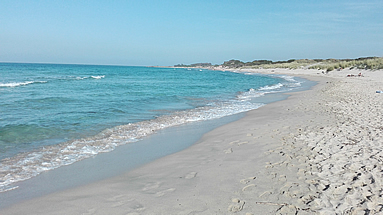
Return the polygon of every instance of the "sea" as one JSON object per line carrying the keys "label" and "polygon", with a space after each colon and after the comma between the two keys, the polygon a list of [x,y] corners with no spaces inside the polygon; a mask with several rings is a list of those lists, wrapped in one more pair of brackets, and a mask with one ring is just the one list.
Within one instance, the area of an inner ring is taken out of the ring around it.
{"label": "sea", "polygon": [[81,160],[112,151],[119,146],[137,142],[164,129],[184,125],[189,123],[213,120],[253,110],[266,104],[261,99],[270,94],[279,94],[299,89],[306,80],[284,75],[265,75],[242,72],[215,71],[195,68],[170,68],[118,66],[16,63],[0,63],[0,192],[5,192],[19,188],[14,184],[34,177],[44,172],[72,164]]}

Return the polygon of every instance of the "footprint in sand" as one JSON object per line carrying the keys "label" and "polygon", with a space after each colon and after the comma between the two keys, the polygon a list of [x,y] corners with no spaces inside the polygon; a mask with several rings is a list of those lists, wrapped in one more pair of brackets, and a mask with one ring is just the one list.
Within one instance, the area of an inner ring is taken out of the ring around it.
{"label": "footprint in sand", "polygon": [[247,141],[243,141],[245,142],[240,142],[236,145],[240,146],[244,144],[247,144],[249,142]]}
{"label": "footprint in sand", "polygon": [[250,184],[242,188],[243,193],[244,192],[247,191],[251,191],[252,189],[256,187],[256,185],[254,184]]}
{"label": "footprint in sand", "polygon": [[86,215],[91,215],[96,214],[97,210],[98,209],[93,208],[92,209],[88,209],[87,212],[81,214]]}
{"label": "footprint in sand", "polygon": [[157,192],[155,195],[156,197],[160,197],[165,195],[166,193],[170,193],[175,191],[177,189],[173,188],[171,188],[169,189]]}
{"label": "footprint in sand", "polygon": [[239,140],[235,140],[237,141],[233,141],[229,143],[229,145],[233,145],[239,143],[241,141]]}
{"label": "footprint in sand", "polygon": [[278,181],[282,182],[286,182],[287,181],[287,177],[284,175],[280,175],[278,179]]}
{"label": "footprint in sand", "polygon": [[237,212],[242,211],[244,206],[245,202],[240,200],[241,199],[233,198],[232,200],[232,204],[233,202],[234,204],[229,205],[228,210],[230,212],[235,212],[233,213]]}
{"label": "footprint in sand", "polygon": [[141,211],[145,210],[145,207],[141,204],[136,201],[135,201],[129,204],[129,206],[130,208],[135,210],[137,211]]}
{"label": "footprint in sand", "polygon": [[198,172],[192,172],[188,173],[185,177],[185,179],[191,179],[196,177],[197,173]]}
{"label": "footprint in sand", "polygon": [[272,193],[271,191],[266,191],[264,192],[260,195],[258,196],[261,198],[267,199]]}
{"label": "footprint in sand", "polygon": [[112,202],[117,201],[121,199],[123,199],[127,196],[125,195],[116,195],[118,196],[114,196],[110,198],[108,198],[105,200]]}
{"label": "footprint in sand", "polygon": [[256,177],[254,176],[252,177],[251,177],[240,180],[240,183],[245,184],[247,184],[256,179]]}
{"label": "footprint in sand", "polygon": [[[136,211],[141,211],[145,210],[145,207],[140,203],[134,199],[121,199],[118,197],[116,198],[117,202],[113,203],[115,204],[110,205],[115,208],[116,207],[126,206]],[[135,212],[131,213],[133,214],[137,213]]]}
{"label": "footprint in sand", "polygon": [[117,198],[112,202],[114,202],[111,206],[114,208],[123,206],[127,205],[131,208],[137,210],[143,210],[144,208],[143,206],[134,199],[127,199],[121,198]]}
{"label": "footprint in sand", "polygon": [[110,206],[114,207],[112,208],[118,207],[122,207],[120,206],[126,205],[127,202],[123,201],[119,201],[117,202],[116,202]]}
{"label": "footprint in sand", "polygon": [[232,145],[236,145],[240,146],[241,145],[246,144],[249,142],[247,141],[242,141],[242,142],[239,140],[235,140],[237,141],[233,141],[228,144]]}
{"label": "footprint in sand", "polygon": [[112,205],[110,206],[115,207],[119,207],[125,205],[130,202],[132,202],[135,200],[129,198],[125,195],[116,195],[118,196],[114,196],[110,198],[108,198],[105,200],[112,203]]}
{"label": "footprint in sand", "polygon": [[156,189],[160,187],[160,183],[158,182],[152,182],[154,183],[150,183],[146,184],[142,190],[143,191],[150,191],[154,189]]}

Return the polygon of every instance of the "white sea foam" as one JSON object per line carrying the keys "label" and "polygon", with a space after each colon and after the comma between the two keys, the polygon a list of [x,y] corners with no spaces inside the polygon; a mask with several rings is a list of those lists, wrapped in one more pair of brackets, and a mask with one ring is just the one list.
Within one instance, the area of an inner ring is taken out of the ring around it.
{"label": "white sea foam", "polygon": [[[285,75],[269,75],[271,76],[281,78],[285,80],[285,82],[278,83],[273,85],[269,85],[255,89],[252,88],[245,92],[240,93],[242,94],[237,95],[237,99],[241,100],[242,101],[247,101],[253,98],[263,96],[266,94],[273,93],[290,91],[294,88],[301,86],[301,82],[297,81],[294,77]],[[247,75],[257,75],[259,74],[251,73],[244,73]]]}
{"label": "white sea foam", "polygon": [[288,82],[287,86],[290,87],[297,87],[301,86],[301,82],[297,81],[293,76],[283,75],[278,76],[286,80],[287,82],[288,80]]}
{"label": "white sea foam", "polygon": [[[270,88],[277,87],[278,89],[279,85],[281,87],[288,87],[292,88],[301,86],[301,82],[296,80],[295,77],[286,75],[281,75],[269,74],[268,76],[281,78],[287,81],[288,82],[282,83],[280,83],[276,85],[270,86],[265,86],[263,90],[273,90],[271,89],[267,89]],[[248,72],[243,74],[248,75],[258,75],[260,74],[254,73],[252,73]],[[283,84],[282,86],[279,84]]]}
{"label": "white sea foam", "polygon": [[91,78],[98,79],[106,78],[105,77],[105,75],[101,75],[103,76],[91,76]]}
{"label": "white sea foam", "polygon": [[240,93],[241,94],[237,95],[237,99],[241,100],[242,101],[247,101],[253,98],[259,97],[265,95],[265,92],[263,92],[256,90],[252,88],[248,90],[248,91]]}
{"label": "white sea foam", "polygon": [[23,86],[35,83],[46,83],[46,81],[27,81],[23,82],[18,82],[4,83],[0,83],[0,87],[14,87]]}
{"label": "white sea foam", "polygon": [[296,81],[293,76],[284,75],[280,75],[278,76],[290,82],[296,82]]}
{"label": "white sea foam", "polygon": [[89,78],[90,77],[76,77],[77,80],[81,80]]}
{"label": "white sea foam", "polygon": [[162,129],[179,125],[191,122],[215,119],[255,109],[263,105],[259,103],[244,102],[239,100],[232,100],[213,103],[206,106],[190,110],[179,111],[169,115],[164,115],[152,120],[143,121],[114,127],[103,131],[97,135],[89,138],[80,139],[56,145],[47,146],[37,151],[20,154],[14,157],[5,159],[0,163],[0,192],[4,192],[13,189],[17,189],[13,185],[13,183],[25,180],[35,176],[42,172],[50,170],[82,160],[93,156],[99,153],[112,151],[117,146],[136,141],[146,136],[154,133]]}
{"label": "white sea foam", "polygon": [[270,86],[268,85],[264,87],[259,88],[259,90],[263,90],[264,91],[269,90],[273,90],[282,88],[284,85],[281,83],[277,83],[279,84],[272,85]]}
{"label": "white sea foam", "polygon": [[89,76],[77,77],[74,79],[78,80],[82,80],[90,78],[95,79],[100,79],[105,78],[105,75],[101,75],[99,76]]}

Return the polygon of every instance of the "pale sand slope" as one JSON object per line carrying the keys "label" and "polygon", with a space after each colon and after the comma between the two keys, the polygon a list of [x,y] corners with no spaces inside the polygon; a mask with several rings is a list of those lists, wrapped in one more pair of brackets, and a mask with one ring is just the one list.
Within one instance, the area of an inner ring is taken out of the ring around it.
{"label": "pale sand slope", "polygon": [[[355,70],[335,71],[325,75],[312,70],[276,70],[274,72],[301,76],[321,82],[312,90],[295,93],[286,100],[270,104],[248,113],[245,118],[221,127],[207,134],[196,144],[185,150],[163,158],[121,176],[24,202],[3,210],[0,214],[239,214],[382,214],[383,200],[382,196],[383,170],[383,119],[382,115],[383,95],[374,92],[383,89],[383,71],[363,71],[364,77],[345,78],[347,74],[359,74]],[[270,73],[271,69],[255,72]]]}

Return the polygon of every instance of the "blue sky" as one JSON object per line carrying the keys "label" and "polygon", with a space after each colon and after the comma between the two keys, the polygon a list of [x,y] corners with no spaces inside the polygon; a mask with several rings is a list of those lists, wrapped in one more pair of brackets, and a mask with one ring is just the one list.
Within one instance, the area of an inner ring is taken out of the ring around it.
{"label": "blue sky", "polygon": [[32,0],[0,0],[0,62],[28,62],[131,65],[172,65],[180,63],[188,64],[200,62],[208,62],[220,64],[227,60],[234,59],[245,61],[251,61],[256,59],[281,60],[309,58],[354,58],[366,56],[383,56],[383,1],[379,0],[334,0],[308,1],[291,0],[259,1],[237,0],[196,0],[192,1],[154,0],[121,1],[117,0],[92,1],[86,0],[48,0],[44,1]]}

